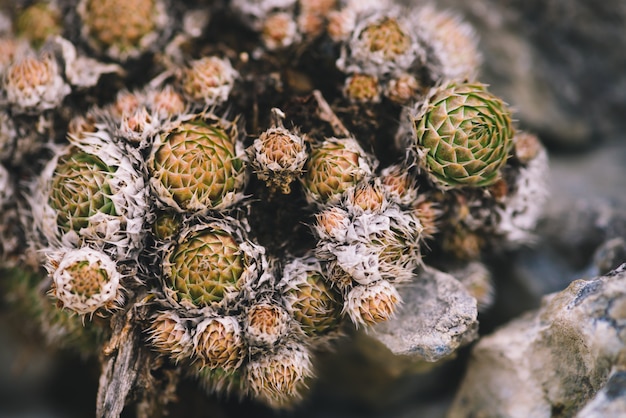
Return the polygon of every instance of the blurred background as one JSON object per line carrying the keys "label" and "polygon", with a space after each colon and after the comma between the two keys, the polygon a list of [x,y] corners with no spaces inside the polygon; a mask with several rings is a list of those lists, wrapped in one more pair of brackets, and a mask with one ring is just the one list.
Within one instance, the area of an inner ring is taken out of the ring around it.
{"label": "blurred background", "polygon": [[[495,305],[480,317],[482,335],[523,312],[538,306],[541,295],[564,288],[569,281],[594,273],[588,267],[594,248],[589,228],[570,229],[573,239],[555,238],[559,228],[558,217],[565,207],[585,202],[598,209],[590,212],[589,221],[599,212],[598,205],[621,206],[626,192],[626,1],[618,0],[439,0],[435,5],[452,9],[473,24],[478,32],[484,59],[481,81],[490,84],[493,92],[502,97],[514,108],[521,127],[540,136],[550,153],[552,194],[540,232],[542,239],[536,248],[522,251],[504,259],[491,260],[497,289]],[[310,397],[293,411],[274,412],[253,403],[204,396],[190,382],[179,392],[180,402],[172,408],[171,417],[234,417],[245,416],[268,417],[443,417],[464,371],[470,346],[462,349],[456,358],[432,370],[426,365],[391,356],[386,350],[363,334],[356,334],[339,342],[337,352],[320,358],[319,380],[312,384]],[[0,304],[0,418],[93,417],[99,371],[97,362],[83,360],[72,352],[54,352],[44,347],[30,327]]]}

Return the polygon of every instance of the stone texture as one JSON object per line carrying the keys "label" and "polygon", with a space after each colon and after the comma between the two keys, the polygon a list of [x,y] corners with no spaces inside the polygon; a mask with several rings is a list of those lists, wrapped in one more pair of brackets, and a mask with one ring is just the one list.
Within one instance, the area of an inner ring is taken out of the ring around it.
{"label": "stone texture", "polygon": [[370,335],[385,344],[394,354],[411,356],[430,362],[434,362],[450,355],[460,347],[477,338],[477,300],[472,297],[464,286],[452,276],[427,266],[416,280],[399,288],[403,302],[394,318],[375,326]]}
{"label": "stone texture", "polygon": [[626,371],[623,366],[613,371],[606,384],[596,395],[576,416],[578,418],[601,418],[622,416],[626,410]]}
{"label": "stone texture", "polygon": [[[528,417],[563,417],[572,416],[586,405],[595,396],[599,403],[598,393],[602,388],[610,394],[621,387],[618,381],[607,385],[613,366],[623,366],[626,355],[626,263],[604,276],[589,280],[576,280],[562,292],[546,296],[540,309],[515,320],[479,342],[473,349],[467,372],[449,413],[450,418],[481,416]],[[619,415],[626,415],[626,410],[617,404]],[[594,408],[590,402],[590,411]]]}
{"label": "stone texture", "polygon": [[[591,278],[608,272],[626,261],[626,211],[623,199],[612,199],[593,197],[588,198],[564,196],[562,192],[551,200],[544,217],[540,222],[537,231],[538,240],[533,247],[524,249],[516,254],[514,262],[510,263],[511,273],[531,297],[538,302],[542,295],[563,289],[573,280],[583,278]],[[592,189],[591,185],[578,182],[579,186],[586,190]],[[620,187],[614,184],[615,189]],[[613,194],[618,194],[616,189]]]}

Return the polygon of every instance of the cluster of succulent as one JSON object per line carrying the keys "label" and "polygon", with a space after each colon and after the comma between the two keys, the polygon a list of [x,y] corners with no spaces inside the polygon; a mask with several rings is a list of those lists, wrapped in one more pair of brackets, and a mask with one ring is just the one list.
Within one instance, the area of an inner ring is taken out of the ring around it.
{"label": "cluster of succulent", "polygon": [[[39,2],[21,1],[5,12],[0,43],[1,104],[0,125],[0,181],[1,233],[22,244],[0,249],[5,265],[24,260],[46,277],[31,290],[46,307],[39,311],[49,342],[69,346],[70,335],[91,331],[93,347],[123,344],[114,323],[124,321],[141,335],[138,348],[158,360],[145,367],[166,368],[197,379],[209,391],[251,397],[275,407],[290,405],[301,396],[313,374],[314,355],[351,327],[369,327],[392,318],[402,301],[402,283],[419,281],[423,263],[450,265],[478,260],[484,252],[529,243],[545,197],[546,152],[534,135],[516,130],[509,107],[476,79],[481,59],[472,28],[452,13],[424,5],[408,10],[393,3],[349,0],[263,0],[181,4],[164,0],[55,0]],[[15,212],[22,222],[19,232],[14,228]]]}

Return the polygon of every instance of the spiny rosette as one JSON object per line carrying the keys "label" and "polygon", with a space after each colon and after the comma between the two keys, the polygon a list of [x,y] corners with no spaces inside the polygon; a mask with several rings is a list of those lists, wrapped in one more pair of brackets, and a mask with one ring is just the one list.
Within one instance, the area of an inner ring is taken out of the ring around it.
{"label": "spiny rosette", "polygon": [[184,114],[187,108],[187,104],[184,98],[169,84],[164,86],[154,87],[149,87],[145,89],[132,91],[122,90],[118,92],[114,101],[102,108],[91,108],[84,119],[92,125],[92,130],[95,130],[95,124],[104,125],[109,132],[113,133],[115,139],[122,139],[133,147],[142,150],[150,147],[158,134],[163,132],[164,126],[170,126],[171,120],[176,120]]}
{"label": "spiny rosette", "polygon": [[412,210],[401,210],[398,206],[392,205],[383,213],[390,219],[389,228],[372,237],[372,243],[374,247],[378,247],[379,267],[383,277],[396,283],[414,279],[414,270],[422,264],[421,252],[422,234],[424,228],[417,214]]}
{"label": "spiny rosette", "polygon": [[379,178],[377,178],[362,181],[345,192],[342,202],[342,206],[350,212],[359,215],[365,213],[383,213],[390,203],[387,197]]}
{"label": "spiny rosette", "polygon": [[337,11],[338,3],[336,0],[299,0],[299,14],[297,18],[298,28],[301,33],[305,36],[315,37],[322,34],[328,24],[328,20],[330,13]]}
{"label": "spiny rosette", "polygon": [[309,158],[305,166],[305,174],[302,179],[307,198],[311,202],[322,204],[330,204],[338,202],[343,192],[355,185],[362,179],[371,174],[373,164],[365,152],[354,138],[333,138],[327,139],[320,144],[312,148]]}
{"label": "spiny rosette", "polygon": [[78,14],[81,20],[81,34],[86,42],[97,52],[118,61],[125,61],[131,58],[136,58],[159,45],[166,32],[166,26],[173,24],[167,13],[165,4],[163,0],[81,0],[77,7]]}
{"label": "spiny rosette", "polygon": [[217,219],[212,218],[201,222],[182,231],[177,240],[166,245],[164,260],[164,289],[168,298],[175,304],[193,310],[207,307],[216,308],[233,307],[241,293],[251,291],[254,282],[265,273],[266,261],[263,248],[247,240],[243,226],[233,218]]}
{"label": "spiny rosette", "polygon": [[392,317],[398,304],[401,303],[401,298],[394,285],[385,280],[382,280],[371,284],[355,286],[348,294],[345,301],[343,312],[349,316],[355,325],[372,325],[386,321]]}
{"label": "spiny rosette", "polygon": [[302,175],[304,165],[307,159],[308,155],[303,137],[288,130],[280,125],[268,129],[259,136],[248,150],[251,162],[251,166],[259,179],[264,181],[271,190],[279,190],[284,194],[289,194],[291,190],[291,183]]}
{"label": "spiny rosette", "polygon": [[341,321],[341,312],[343,301],[340,293],[333,287],[320,263],[315,257],[310,256],[303,258],[296,258],[285,265],[278,285],[286,305],[293,318],[299,323],[302,330],[309,337],[327,335],[338,329]]}
{"label": "spiny rosette", "polygon": [[478,74],[482,58],[478,50],[478,40],[473,27],[458,16],[447,10],[438,10],[430,4],[415,8],[412,14],[413,21],[417,23],[416,28],[419,39],[427,53],[426,66],[429,71],[429,76],[433,81],[474,79]]}
{"label": "spiny rosette", "polygon": [[486,86],[479,83],[453,83],[435,89],[428,102],[418,107],[417,112],[412,118],[414,128],[415,150],[420,157],[420,163],[434,181],[444,189],[456,187],[483,187],[492,184],[498,179],[500,168],[506,163],[512,143],[514,132],[510,113],[503,101],[487,91]]}
{"label": "spiny rosette", "polygon": [[282,12],[278,12],[270,15],[264,20],[261,32],[261,38],[265,47],[269,50],[278,50],[289,46],[300,40],[300,35],[297,24],[292,13]]}
{"label": "spiny rosette", "polygon": [[351,217],[347,210],[339,206],[331,206],[315,214],[315,221],[313,225],[313,230],[319,239],[334,240],[334,241],[343,242],[347,240],[347,235],[351,226]]}
{"label": "spiny rosette", "polygon": [[36,47],[41,46],[49,36],[59,35],[62,31],[60,14],[53,2],[38,2],[23,10],[17,17],[16,24],[16,31],[19,36],[25,37]]}
{"label": "spiny rosette", "polygon": [[423,94],[426,88],[414,75],[408,72],[401,72],[390,79],[385,83],[383,95],[393,102],[400,105],[407,105],[413,102]]}
{"label": "spiny rosette", "polygon": [[391,9],[379,10],[373,10],[357,15],[355,27],[349,40],[344,43],[340,57],[337,62],[337,68],[346,73],[364,73],[379,77],[392,73],[407,70],[416,62],[422,62],[424,53],[412,28],[413,23],[408,21],[401,10],[393,7]]}
{"label": "spiny rosette", "polygon": [[2,78],[2,94],[14,112],[31,114],[40,113],[46,110],[58,107],[66,96],[71,93],[71,88],[64,80],[60,69],[55,58],[49,54],[44,54],[39,57],[29,54],[23,54],[12,62],[6,69]]}
{"label": "spiny rosette", "polygon": [[377,77],[366,74],[360,74],[353,74],[346,78],[343,90],[343,96],[352,103],[378,103],[381,99],[381,87]]}
{"label": "spiny rosette", "polygon": [[174,360],[177,361],[191,356],[193,348],[192,334],[186,320],[182,318],[174,311],[168,310],[164,310],[156,314],[151,318],[147,332],[149,342],[155,350],[170,357]]}
{"label": "spiny rosette", "polygon": [[345,193],[341,205],[328,208],[316,215],[316,222],[313,229],[319,239],[315,251],[317,258],[332,262],[351,277],[356,283],[367,284],[383,279],[398,281],[410,280],[413,276],[413,271],[421,262],[420,248],[422,225],[412,209],[404,209],[387,198],[379,178],[371,181],[365,181]]}
{"label": "spiny rosette", "polygon": [[270,300],[261,300],[263,301],[253,303],[246,311],[244,320],[246,337],[251,346],[260,347],[272,347],[288,334],[291,328],[291,319],[287,311],[280,305]]}
{"label": "spiny rosette", "polygon": [[226,372],[232,372],[238,369],[244,360],[247,352],[241,329],[239,324],[236,318],[231,316],[223,317],[212,317],[202,320],[196,327],[194,331],[193,342],[193,352],[196,357],[200,359],[202,366],[211,369],[220,369]]}
{"label": "spiny rosette", "polygon": [[100,251],[86,247],[78,249],[51,250],[47,252],[47,259],[46,268],[53,281],[52,293],[61,303],[63,307],[82,315],[92,314],[99,310],[110,310],[120,306],[123,300],[122,274],[118,270],[116,263],[107,255]]}
{"label": "spiny rosette", "polygon": [[110,182],[114,169],[108,166],[96,155],[79,152],[69,155],[59,160],[52,183],[50,205],[58,212],[57,223],[64,232],[85,228],[89,223],[89,218],[99,211],[112,216],[117,215],[111,198],[112,192]]}
{"label": "spiny rosette", "polygon": [[380,178],[381,183],[384,190],[389,199],[401,205],[407,206],[413,204],[418,198],[418,185],[417,178],[410,172],[410,168],[401,163],[388,166],[381,171]]}
{"label": "spiny rosette", "polygon": [[94,133],[85,133],[80,139],[70,138],[71,144],[58,150],[33,185],[34,191],[30,201],[36,242],[43,236],[50,246],[80,247],[87,244],[106,252],[117,259],[134,259],[143,247],[145,217],[148,209],[147,192],[143,179],[136,168],[140,164],[113,143],[106,132],[99,131]]}
{"label": "spiny rosette", "polygon": [[300,399],[302,395],[302,391],[306,386],[306,379],[310,378],[313,374],[310,355],[306,347],[295,342],[283,345],[276,351],[267,353],[254,359],[245,365],[245,375],[248,385],[249,394],[272,407],[284,407]]}
{"label": "spiny rosette", "polygon": [[177,92],[172,85],[168,84],[160,88],[152,89],[148,89],[145,94],[146,102],[150,107],[151,112],[157,115],[160,120],[165,121],[173,118],[184,113],[187,105],[182,95]]}
{"label": "spiny rosette", "polygon": [[234,204],[242,198],[246,179],[243,150],[240,144],[235,124],[214,119],[198,117],[178,123],[156,138],[148,162],[151,186],[161,203],[180,212],[204,212],[208,210],[221,210]]}
{"label": "spiny rosette", "polygon": [[191,61],[186,67],[180,70],[178,78],[180,86],[186,97],[191,101],[204,106],[213,106],[221,104],[227,101],[230,93],[234,86],[235,81],[239,76],[238,72],[233,68],[228,58],[222,58],[215,56],[210,56]]}
{"label": "spiny rosette", "polygon": [[329,10],[327,18],[328,18],[327,33],[333,42],[345,42],[354,34],[356,25],[361,22],[364,18],[387,11],[393,6],[392,1],[384,0],[349,0],[338,2],[339,10]]}

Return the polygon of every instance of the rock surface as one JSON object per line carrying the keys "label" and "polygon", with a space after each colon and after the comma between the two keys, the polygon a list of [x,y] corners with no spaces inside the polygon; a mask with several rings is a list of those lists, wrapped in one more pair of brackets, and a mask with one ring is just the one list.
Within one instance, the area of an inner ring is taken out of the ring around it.
{"label": "rock surface", "polygon": [[614,371],[610,376],[605,386],[596,394],[595,398],[586,405],[576,416],[578,418],[596,418],[615,417],[623,415],[626,410],[626,372],[622,361],[622,366]]}
{"label": "rock surface", "polygon": [[595,397],[588,407],[589,411],[599,411],[608,408],[617,413],[610,416],[625,416],[626,410],[621,404],[607,405],[600,397],[623,389],[619,374],[611,384],[610,373],[614,367],[624,367],[626,356],[626,263],[607,275],[590,280],[577,280],[562,292],[546,296],[540,309],[522,316],[482,340],[474,347],[467,372],[449,413],[450,418],[478,416],[537,417],[571,417]]}
{"label": "rock surface", "polygon": [[477,336],[478,327],[476,299],[470,295],[464,286],[452,276],[427,266],[416,281],[408,284],[399,289],[404,302],[393,319],[376,325],[370,335],[385,344],[394,354],[413,356],[420,360],[435,362],[453,353],[461,346],[473,341]]}

